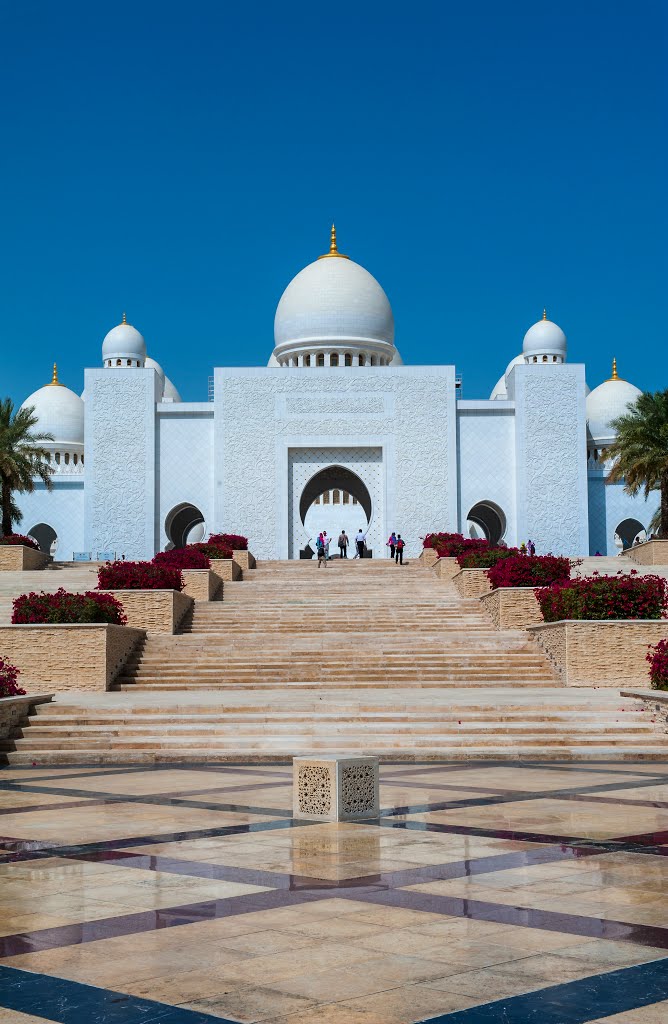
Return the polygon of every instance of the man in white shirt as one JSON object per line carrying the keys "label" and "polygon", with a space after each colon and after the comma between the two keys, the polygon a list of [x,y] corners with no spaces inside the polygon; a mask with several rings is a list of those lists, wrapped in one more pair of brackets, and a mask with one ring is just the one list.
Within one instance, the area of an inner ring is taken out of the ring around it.
{"label": "man in white shirt", "polygon": [[364,556],[366,533],[360,528],[356,537],[356,546],[357,552],[356,557],[363,558]]}

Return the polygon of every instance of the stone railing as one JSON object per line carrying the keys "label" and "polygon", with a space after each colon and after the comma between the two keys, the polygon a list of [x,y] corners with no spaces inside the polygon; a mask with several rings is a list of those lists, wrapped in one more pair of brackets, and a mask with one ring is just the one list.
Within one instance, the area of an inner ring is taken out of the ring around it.
{"label": "stone railing", "polygon": [[540,624],[543,620],[541,610],[535,595],[538,588],[509,587],[495,589],[480,597],[480,601],[485,611],[490,617],[497,629],[523,629],[529,626]]}
{"label": "stone railing", "polygon": [[235,559],[217,559],[211,558],[211,570],[224,582],[238,581],[242,579],[243,575],[241,566],[237,563]]}
{"label": "stone railing", "polygon": [[86,624],[27,624],[0,626],[0,649],[5,657],[20,670],[21,685],[29,691],[42,694],[45,685],[54,686],[58,692],[76,690],[108,690],[119,674],[137,645],[147,636],[145,630],[107,624],[90,623]]}
{"label": "stone railing", "polygon": [[433,572],[441,579],[452,580],[460,571],[460,567],[455,556],[447,556],[436,560],[432,567]]}
{"label": "stone railing", "polygon": [[100,592],[110,594],[122,603],[127,619],[127,625],[144,630],[151,633],[172,634],[176,632],[180,624],[192,607],[194,598],[175,590],[104,590]]}
{"label": "stone railing", "polygon": [[9,571],[36,570],[43,569],[51,560],[51,556],[28,546],[1,544],[0,549],[0,571]]}
{"label": "stone railing", "polygon": [[638,564],[645,565],[668,565],[668,539],[653,539],[626,549],[625,554]]}
{"label": "stone railing", "polygon": [[[55,694],[40,694],[10,697],[0,698],[0,739],[8,739],[13,731],[26,719],[35,705],[50,702]],[[0,755],[0,761],[4,755]]]}
{"label": "stone railing", "polygon": [[233,558],[243,571],[254,569],[256,568],[256,559],[250,551],[246,550],[234,550],[233,554]]}
{"label": "stone railing", "polygon": [[621,687],[649,687],[649,675],[646,657],[649,646],[668,637],[668,620],[566,620],[527,627],[528,632],[547,655],[554,669],[566,686]]}
{"label": "stone railing", "polygon": [[184,569],[182,573],[184,584],[183,593],[197,601],[208,601],[222,599],[224,583],[216,573],[209,569]]}
{"label": "stone railing", "polygon": [[491,585],[488,578],[486,569],[474,568],[476,569],[462,569],[452,577],[454,583],[459,593],[462,597],[475,598],[480,597],[491,589]]}

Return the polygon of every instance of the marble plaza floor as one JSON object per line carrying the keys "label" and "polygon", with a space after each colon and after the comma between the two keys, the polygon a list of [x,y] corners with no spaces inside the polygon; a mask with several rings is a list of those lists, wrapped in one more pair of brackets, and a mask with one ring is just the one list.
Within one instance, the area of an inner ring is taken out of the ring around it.
{"label": "marble plaza floor", "polygon": [[437,1020],[455,1024],[584,1024],[666,1024],[668,1018],[668,763],[580,763],[382,765],[381,818],[373,823],[334,825],[293,821],[290,766],[29,767],[0,770],[0,1024],[199,1024],[226,1021],[292,1024],[398,1024]]}

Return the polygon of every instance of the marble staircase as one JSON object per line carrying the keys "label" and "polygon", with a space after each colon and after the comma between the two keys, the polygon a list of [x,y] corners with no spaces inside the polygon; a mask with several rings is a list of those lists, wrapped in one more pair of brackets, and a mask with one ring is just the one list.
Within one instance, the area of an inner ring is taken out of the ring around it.
{"label": "marble staircase", "polygon": [[22,729],[0,747],[11,763],[102,763],[146,761],[185,762],[287,759],[298,753],[375,753],[388,760],[487,759],[666,759],[668,746],[647,713],[611,689],[567,690],[555,680],[544,657],[523,632],[493,630],[477,600],[461,598],[452,584],[417,562],[401,567],[387,560],[348,560],[319,570],[315,562],[262,562],[239,582],[227,585],[223,602],[198,603],[182,635],[148,637],[112,693],[66,693],[53,704],[40,706]]}

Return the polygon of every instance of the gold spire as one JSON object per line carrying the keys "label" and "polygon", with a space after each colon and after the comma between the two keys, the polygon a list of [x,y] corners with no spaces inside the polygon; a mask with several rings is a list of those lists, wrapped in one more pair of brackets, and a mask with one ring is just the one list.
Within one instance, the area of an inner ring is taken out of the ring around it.
{"label": "gold spire", "polygon": [[122,324],[125,325],[127,324],[126,314],[125,310],[122,315]]}
{"label": "gold spire", "polygon": [[617,364],[616,357],[613,357],[612,364],[612,373],[610,378],[607,379],[610,381],[619,381],[623,379],[618,376],[617,368]]}
{"label": "gold spire", "polygon": [[542,318],[543,322],[547,320],[546,308],[544,308]]}
{"label": "gold spire", "polygon": [[52,379],[47,386],[63,386],[58,379],[57,365],[54,361]]}
{"label": "gold spire", "polygon": [[348,257],[338,251],[337,244],[336,228],[334,224],[332,224],[330,238],[330,248],[329,252],[317,258],[322,259],[332,257],[336,257],[348,259]]}

